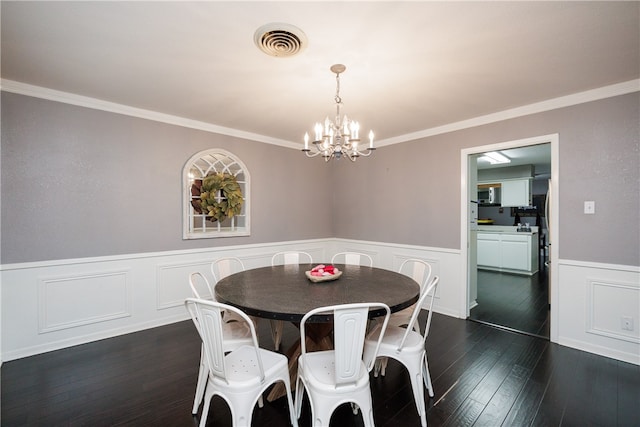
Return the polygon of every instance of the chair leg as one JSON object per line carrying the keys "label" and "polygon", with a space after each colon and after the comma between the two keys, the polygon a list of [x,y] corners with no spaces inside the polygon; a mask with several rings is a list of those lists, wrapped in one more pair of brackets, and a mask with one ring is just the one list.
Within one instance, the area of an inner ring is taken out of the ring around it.
{"label": "chair leg", "polygon": [[201,417],[199,425],[199,427],[205,427],[206,425],[208,414],[210,407],[211,401],[213,396],[213,392],[210,392],[208,388],[205,394],[204,399],[204,403]]}
{"label": "chair leg", "polygon": [[274,343],[275,351],[279,351],[283,330],[283,328],[284,322],[279,320],[270,320],[272,337]]}
{"label": "chair leg", "polygon": [[357,403],[357,404],[352,403],[352,406],[359,408],[363,421],[364,427],[374,427],[375,425],[373,414],[373,408],[370,388],[368,386],[367,388],[356,393],[353,397]]}
{"label": "chair leg", "polygon": [[414,371],[411,376],[412,389],[417,410],[421,420],[421,427],[427,427],[426,416],[426,407],[424,399],[423,378],[421,366],[419,366],[415,373]]}
{"label": "chair leg", "polygon": [[299,377],[296,381],[295,400],[295,406],[296,418],[299,419],[301,414],[301,409],[303,401],[304,395],[304,386],[302,382]]}
{"label": "chair leg", "polygon": [[366,427],[374,427],[375,425],[372,408],[369,408],[369,409],[366,414],[365,411],[360,411],[362,412],[363,422]]}
{"label": "chair leg", "polygon": [[[293,427],[298,427],[298,420],[297,411],[292,398],[292,393],[290,383],[287,378],[283,380],[285,386],[289,410],[290,421]],[[297,389],[296,392],[297,394]]]}
{"label": "chair leg", "polygon": [[206,366],[206,360],[204,356],[204,350],[201,346],[201,355],[197,383],[194,400],[192,411],[192,414],[197,414],[200,404],[203,398],[208,377],[208,370]]}
{"label": "chair leg", "polygon": [[248,399],[234,399],[233,403],[229,405],[231,407],[232,419],[233,419],[232,426],[250,426],[254,407],[254,402]]}
{"label": "chair leg", "polygon": [[429,397],[432,398],[434,397],[434,393],[431,379],[430,374],[428,367],[427,357],[426,352],[423,356],[423,377],[425,386],[427,389]]}

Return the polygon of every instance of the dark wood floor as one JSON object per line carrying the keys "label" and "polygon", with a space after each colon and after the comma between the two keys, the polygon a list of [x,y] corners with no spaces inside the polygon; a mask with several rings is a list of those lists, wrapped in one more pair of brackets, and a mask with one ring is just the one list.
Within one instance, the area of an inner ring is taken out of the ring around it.
{"label": "dark wood floor", "polygon": [[478,285],[477,306],[470,311],[470,319],[484,322],[505,327],[546,338],[550,337],[548,278],[547,271],[543,270],[532,276],[528,276],[496,272],[484,270],[478,270]]}
{"label": "dark wood floor", "polygon": [[[556,345],[542,339],[497,329],[486,325],[435,314],[427,344],[435,397],[428,401],[428,422],[430,427],[451,426],[640,426],[640,367]],[[1,426],[196,426],[198,421],[190,413],[196,381],[200,344],[192,322],[179,323],[14,361],[4,363],[1,372]],[[375,421],[378,426],[420,426],[407,376],[399,365],[390,361],[386,378],[371,378]],[[254,411],[253,426],[287,426],[286,399],[280,399]],[[229,411],[220,399],[214,398],[207,425],[221,427],[231,425]],[[363,422],[346,407],[341,407],[332,418],[332,426],[360,426]],[[287,323],[283,342],[286,349],[296,339],[297,329]],[[271,343],[267,322],[261,322],[259,328],[261,342]],[[308,407],[304,409],[300,426],[310,426]]]}

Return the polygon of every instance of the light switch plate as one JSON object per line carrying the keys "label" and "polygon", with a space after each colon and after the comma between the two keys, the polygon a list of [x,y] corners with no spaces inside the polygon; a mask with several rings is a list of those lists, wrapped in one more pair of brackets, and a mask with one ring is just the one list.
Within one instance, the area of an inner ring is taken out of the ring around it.
{"label": "light switch plate", "polygon": [[584,214],[595,214],[595,201],[585,201],[584,204]]}

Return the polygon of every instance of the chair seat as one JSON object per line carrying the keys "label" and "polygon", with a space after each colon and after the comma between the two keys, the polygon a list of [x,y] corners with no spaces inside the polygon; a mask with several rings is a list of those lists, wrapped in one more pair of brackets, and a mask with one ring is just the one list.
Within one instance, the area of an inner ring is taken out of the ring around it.
{"label": "chair seat", "polygon": [[[393,353],[396,353],[407,330],[403,327],[393,326],[389,326],[386,330],[378,352],[378,357],[389,354],[392,358]],[[424,351],[424,343],[422,335],[414,331],[409,331],[402,350],[403,353],[411,353]],[[365,360],[370,360],[366,355],[375,350],[375,346],[379,337],[380,330],[377,326],[367,337],[365,342]]]}
{"label": "chair seat", "polygon": [[[312,377],[313,381],[309,383],[315,388],[319,390],[340,393],[340,387],[336,387],[335,380],[336,373],[335,368],[335,351],[320,351],[318,352],[307,353],[299,358],[298,363],[299,372],[302,371],[308,377]],[[350,384],[347,390],[352,390],[352,387],[357,387],[364,386],[369,380],[368,370],[361,359],[357,362],[361,364],[360,375],[355,384]]]}
{"label": "chair seat", "polygon": [[[243,388],[254,389],[260,382],[260,372],[256,355],[256,349],[252,346],[245,345],[238,348],[225,356],[226,379],[234,383],[234,389]],[[259,349],[260,354],[263,364],[265,377],[270,377],[276,372],[284,367],[288,369],[288,360],[284,355],[266,350]],[[227,383],[223,380],[215,377],[212,381],[218,386],[225,387]]]}

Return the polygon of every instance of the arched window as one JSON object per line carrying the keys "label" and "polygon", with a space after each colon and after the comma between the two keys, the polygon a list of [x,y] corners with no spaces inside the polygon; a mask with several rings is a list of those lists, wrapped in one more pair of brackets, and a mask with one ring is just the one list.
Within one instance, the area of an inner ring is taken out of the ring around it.
{"label": "arched window", "polygon": [[183,170],[183,239],[191,239],[242,236],[250,236],[250,180],[249,173],[244,164],[235,156],[231,153],[221,149],[209,149],[196,154],[187,161]]}

